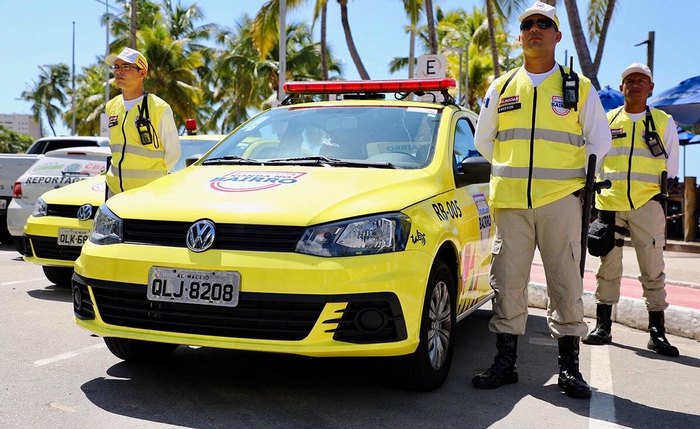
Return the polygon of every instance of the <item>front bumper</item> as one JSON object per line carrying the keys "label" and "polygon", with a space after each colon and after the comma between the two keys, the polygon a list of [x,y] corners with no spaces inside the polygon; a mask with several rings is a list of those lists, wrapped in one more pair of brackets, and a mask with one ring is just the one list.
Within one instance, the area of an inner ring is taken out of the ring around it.
{"label": "front bumper", "polygon": [[70,246],[58,244],[59,229],[63,228],[72,229],[81,229],[87,231],[91,229],[93,221],[92,219],[82,221],[75,218],[56,216],[48,216],[36,217],[30,216],[24,230],[24,260],[43,266],[72,267],[80,254],[82,246]]}
{"label": "front bumper", "polygon": [[[425,288],[431,262],[427,254],[417,251],[398,252],[380,255],[338,258],[325,258],[285,253],[213,251],[195,254],[185,249],[121,244],[100,247],[88,242],[75,266],[74,286],[76,290],[75,320],[81,326],[99,335],[198,346],[300,354],[312,356],[388,356],[412,353],[417,347]],[[188,269],[235,270],[241,274],[241,291],[237,307],[223,307],[178,303],[149,301],[146,296],[148,270],[154,265]],[[129,255],[127,260],[117,255]]]}

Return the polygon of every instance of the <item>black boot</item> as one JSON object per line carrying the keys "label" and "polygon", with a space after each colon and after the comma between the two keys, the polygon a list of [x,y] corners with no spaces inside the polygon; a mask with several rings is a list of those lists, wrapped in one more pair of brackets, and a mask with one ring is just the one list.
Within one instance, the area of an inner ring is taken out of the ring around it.
{"label": "black boot", "polygon": [[559,351],[559,357],[558,362],[560,371],[558,379],[558,386],[568,396],[576,398],[591,398],[591,390],[579,371],[579,337],[573,336],[565,336],[558,339]]}
{"label": "black boot", "polygon": [[497,388],[505,384],[518,383],[518,377],[516,364],[517,354],[517,335],[499,333],[497,336],[497,353],[494,359],[494,363],[489,369],[482,373],[477,375],[472,379],[472,383],[475,387],[483,389],[490,389]]}
{"label": "black boot", "polygon": [[650,340],[648,341],[647,348],[663,356],[676,357],[680,356],[677,348],[671,345],[665,336],[664,315],[664,311],[657,311],[653,312],[649,311],[649,326]]}
{"label": "black boot", "polygon": [[611,326],[612,322],[611,319],[612,305],[601,304],[597,304],[596,310],[597,322],[594,330],[581,340],[584,344],[595,345],[600,345],[608,343],[611,343],[612,339],[611,332]]}

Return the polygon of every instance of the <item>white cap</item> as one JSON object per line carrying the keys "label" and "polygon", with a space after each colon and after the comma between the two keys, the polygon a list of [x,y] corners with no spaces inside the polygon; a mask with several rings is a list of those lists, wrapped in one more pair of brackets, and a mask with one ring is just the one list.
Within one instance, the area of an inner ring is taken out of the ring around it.
{"label": "white cap", "polygon": [[139,51],[126,47],[117,55],[113,54],[109,55],[105,58],[105,62],[112,67],[118,58],[128,63],[134,64],[140,68],[146,70],[148,69],[148,64],[146,59]]}
{"label": "white cap", "polygon": [[648,66],[644,65],[645,64],[635,62],[629,65],[628,67],[624,69],[621,75],[621,82],[629,75],[635,73],[639,73],[648,76],[653,83],[652,73]]}
{"label": "white cap", "polygon": [[521,22],[531,15],[539,14],[544,16],[550,19],[555,22],[558,30],[559,26],[559,21],[556,15],[556,9],[555,7],[537,0],[532,6],[524,11],[518,18],[520,22]]}

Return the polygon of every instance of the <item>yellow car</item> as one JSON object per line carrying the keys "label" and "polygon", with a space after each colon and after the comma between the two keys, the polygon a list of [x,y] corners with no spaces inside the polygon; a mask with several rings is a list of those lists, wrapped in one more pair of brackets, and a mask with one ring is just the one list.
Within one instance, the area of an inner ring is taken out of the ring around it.
{"label": "yellow car", "polygon": [[[192,166],[146,186],[113,197],[99,208],[89,239],[76,263],[73,279],[74,314],[77,324],[103,337],[110,351],[121,359],[135,361],[162,359],[181,345],[187,345],[314,356],[396,356],[408,384],[419,390],[433,390],[446,379],[454,350],[455,323],[492,297],[488,281],[492,233],[491,211],[487,201],[490,166],[474,149],[473,137],[476,115],[457,105],[447,91],[456,85],[452,79],[286,83],[285,90],[292,96],[279,107],[263,112],[243,124]],[[384,93],[406,95],[416,91],[429,101],[385,100]],[[298,103],[299,98],[342,93],[343,100]]]}
{"label": "yellow car", "polygon": [[[23,244],[21,248],[25,260],[41,265],[48,280],[57,285],[70,288],[74,262],[78,257],[82,246],[87,239],[97,209],[105,200],[105,175],[98,175],[77,183],[43,193],[37,203],[24,228]],[[222,139],[225,135],[184,135],[180,137],[181,155],[173,170],[177,171],[185,167],[186,162],[195,160]]]}

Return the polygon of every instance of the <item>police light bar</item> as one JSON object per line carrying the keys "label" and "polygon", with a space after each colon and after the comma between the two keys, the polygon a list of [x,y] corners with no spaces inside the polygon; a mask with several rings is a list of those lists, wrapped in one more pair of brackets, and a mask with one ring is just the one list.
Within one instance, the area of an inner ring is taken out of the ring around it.
{"label": "police light bar", "polygon": [[292,94],[334,94],[357,93],[380,93],[403,92],[432,91],[442,91],[456,87],[456,81],[451,78],[436,78],[431,79],[406,79],[384,80],[346,81],[325,81],[303,82],[285,82],[282,89],[287,93]]}

